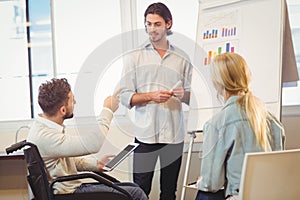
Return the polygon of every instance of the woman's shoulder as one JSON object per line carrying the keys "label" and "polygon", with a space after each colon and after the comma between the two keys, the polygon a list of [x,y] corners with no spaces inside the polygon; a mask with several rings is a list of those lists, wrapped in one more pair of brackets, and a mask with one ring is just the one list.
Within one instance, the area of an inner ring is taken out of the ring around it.
{"label": "woman's shoulder", "polygon": [[225,105],[220,111],[213,116],[212,120],[215,121],[221,121],[219,120],[229,123],[233,121],[244,120],[245,118],[245,113],[238,105],[236,101],[234,101],[229,104]]}
{"label": "woman's shoulder", "polygon": [[216,130],[218,132],[224,132],[221,130],[232,130],[239,126],[240,126],[241,123],[245,123],[246,119],[245,118],[241,116],[240,111],[239,109],[233,108],[228,108],[224,110],[222,110],[215,115],[208,121],[205,124],[206,129]]}

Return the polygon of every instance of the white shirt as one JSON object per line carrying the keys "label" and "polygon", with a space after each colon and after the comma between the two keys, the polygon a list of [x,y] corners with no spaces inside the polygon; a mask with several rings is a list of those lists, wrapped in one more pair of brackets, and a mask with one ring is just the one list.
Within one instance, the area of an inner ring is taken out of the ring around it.
{"label": "white shirt", "polygon": [[[190,91],[192,66],[188,57],[183,51],[172,45],[170,45],[163,58],[162,58],[149,42],[147,45],[131,52],[125,56],[125,63],[121,85],[123,89],[120,95],[122,104],[131,110],[131,105],[130,104],[132,96],[136,93],[144,93],[162,90],[169,90],[180,80],[185,91]],[[146,143],[179,143],[183,141],[185,132],[184,122],[182,110],[182,102],[176,97],[171,97],[167,102],[158,104],[153,102],[143,105],[135,106],[135,118],[134,122],[135,130],[135,137],[140,141]]]}

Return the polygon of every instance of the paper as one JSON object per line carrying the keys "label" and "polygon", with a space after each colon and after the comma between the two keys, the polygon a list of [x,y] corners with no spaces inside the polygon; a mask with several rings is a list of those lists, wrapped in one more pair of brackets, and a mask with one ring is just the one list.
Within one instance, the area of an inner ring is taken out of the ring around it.
{"label": "paper", "polygon": [[172,91],[172,90],[182,85],[182,81],[180,79],[170,90],[171,93]]}

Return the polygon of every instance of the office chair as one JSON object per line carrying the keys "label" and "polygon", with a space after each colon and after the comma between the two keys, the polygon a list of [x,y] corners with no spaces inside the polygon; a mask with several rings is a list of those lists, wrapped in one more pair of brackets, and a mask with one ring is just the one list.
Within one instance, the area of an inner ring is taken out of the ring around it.
{"label": "office chair", "polygon": [[300,195],[300,191],[299,187],[300,183],[300,149],[293,149],[289,150],[268,152],[263,152],[247,153],[244,159],[244,163],[241,178],[239,196],[239,200],[258,200],[262,199],[267,200],[280,200],[285,199],[292,200],[299,199]]}
{"label": "office chair", "polygon": [[[56,178],[49,183],[47,173],[48,173],[38,149],[36,145],[31,143],[25,140],[12,145],[6,149],[7,154],[9,154],[20,149],[23,149],[25,160],[27,165],[28,173],[27,179],[31,189],[34,196],[34,200],[97,200],[101,199],[118,200],[132,200],[131,196],[126,190],[113,183],[115,182],[119,182],[118,180],[104,173],[100,172],[88,172],[66,176]],[[111,187],[120,192],[119,193],[105,192],[94,192],[82,193],[60,194],[54,194],[53,187],[56,182],[61,182],[74,180],[79,179],[85,179],[90,178],[96,180],[98,184],[100,183]]]}

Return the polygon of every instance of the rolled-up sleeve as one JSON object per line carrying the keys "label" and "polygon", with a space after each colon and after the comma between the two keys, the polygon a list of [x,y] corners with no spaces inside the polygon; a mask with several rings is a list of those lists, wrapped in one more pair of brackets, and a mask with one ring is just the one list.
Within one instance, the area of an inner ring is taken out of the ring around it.
{"label": "rolled-up sleeve", "polygon": [[126,55],[124,58],[124,66],[120,83],[120,88],[122,88],[121,92],[120,93],[120,98],[121,104],[130,109],[132,107],[131,104],[131,100],[132,96],[136,93],[136,71],[135,67],[136,65],[134,61],[133,54],[129,54],[131,55]]}
{"label": "rolled-up sleeve", "polygon": [[131,100],[132,96],[136,93],[132,91],[127,89],[123,89],[120,95],[120,100],[122,105],[123,105],[129,109],[133,108],[132,107],[131,104]]}
{"label": "rolled-up sleeve", "polygon": [[98,166],[97,166],[98,161],[96,157],[92,156],[86,156],[84,157],[75,157],[73,158],[75,162],[76,167],[78,171],[96,171],[98,170]]}

